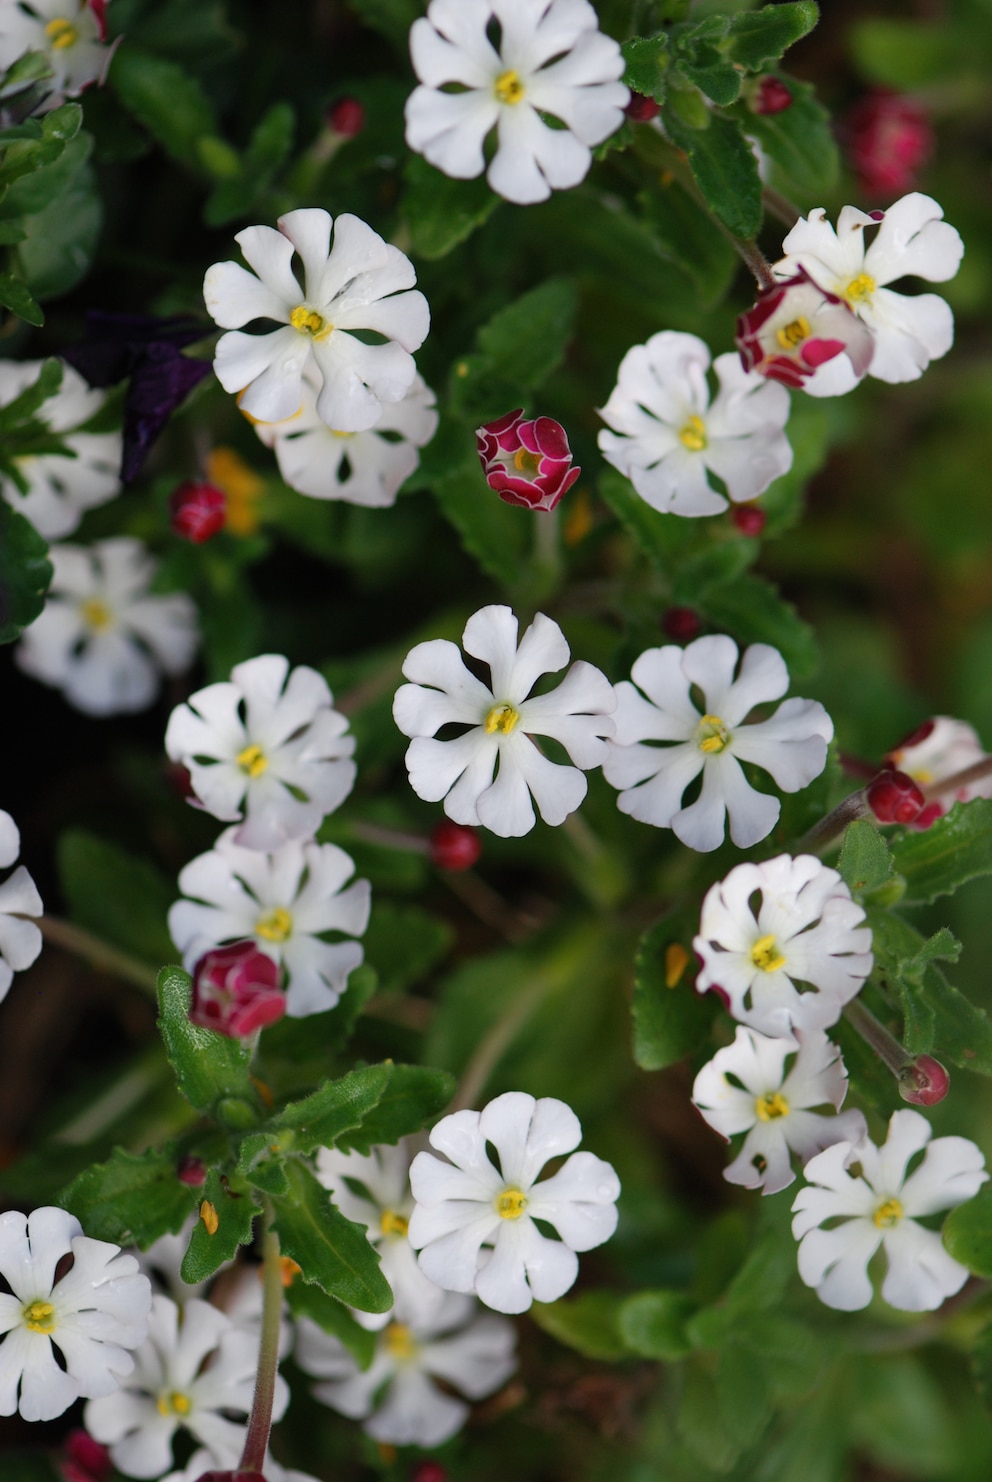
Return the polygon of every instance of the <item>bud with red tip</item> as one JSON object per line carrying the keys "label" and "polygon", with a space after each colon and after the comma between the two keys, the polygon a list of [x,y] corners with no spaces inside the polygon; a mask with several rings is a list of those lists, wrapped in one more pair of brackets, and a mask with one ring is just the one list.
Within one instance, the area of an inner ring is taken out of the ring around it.
{"label": "bud with red tip", "polygon": [[923,792],[912,778],[900,771],[887,769],[880,772],[866,788],[866,797],[869,805],[876,818],[883,823],[911,824],[918,818],[926,803]]}
{"label": "bud with red tip", "polygon": [[786,84],[776,77],[768,75],[761,79],[757,89],[751,99],[750,105],[753,112],[760,115],[770,115],[779,113],[792,106],[794,96]]}
{"label": "bud with red tip", "polygon": [[446,819],[437,824],[430,837],[430,860],[437,868],[454,872],[460,872],[471,868],[478,860],[482,851],[482,845],[477,831],[471,827]]}
{"label": "bud with red tip", "polygon": [[245,940],[214,949],[201,958],[194,968],[192,1002],[189,1016],[192,1023],[231,1037],[246,1037],[281,1018],[285,1011],[285,995],[280,985],[281,970],[274,961],[259,950],[254,941]]}
{"label": "bud with red tip", "polygon": [[742,535],[753,538],[759,537],[762,533],[767,521],[767,513],[756,504],[746,503],[739,505],[733,506],[731,510],[731,518],[734,525]]}
{"label": "bud with red tip", "polygon": [[848,114],[841,127],[841,135],[849,161],[858,176],[859,184],[866,194],[886,198],[899,197],[916,189],[918,174],[933,152],[934,134],[928,113],[916,100],[882,89],[866,95]]}
{"label": "bud with red tip", "polygon": [[428,1459],[420,1462],[414,1467],[410,1475],[410,1482],[447,1482],[448,1472],[439,1462]]}
{"label": "bud with red tip", "polygon": [[190,1155],[185,1155],[178,1163],[176,1173],[179,1181],[190,1187],[196,1188],[200,1187],[205,1183],[207,1175],[206,1166],[200,1158]]}
{"label": "bud with red tip", "polygon": [[949,1075],[944,1066],[931,1056],[923,1054],[900,1070],[898,1081],[899,1093],[903,1100],[913,1105],[929,1107],[938,1103],[944,1099],[949,1089]]}
{"label": "bud with red tip", "polygon": [[874,352],[874,339],[869,329],[842,299],[822,289],[801,266],[793,277],[760,292],[754,307],[739,318],[735,338],[744,368],[798,389],[819,367],[841,354],[847,355],[858,378],[866,373]]}
{"label": "bud with red tip", "polygon": [[525,421],[521,408],[476,429],[477,448],[487,481],[505,503],[550,512],[579,477],[581,469],[572,467],[572,457],[564,427],[548,416]]}
{"label": "bud with red tip", "polygon": [[632,91],[629,101],[624,110],[626,116],[634,122],[645,122],[654,119],[660,112],[660,105],[651,97]]}
{"label": "bud with red tip", "polygon": [[699,635],[702,625],[701,617],[694,609],[683,606],[674,606],[667,609],[662,618],[662,628],[666,636],[679,643],[689,643]]}
{"label": "bud with red tip", "polygon": [[179,536],[194,543],[204,543],[223,529],[226,519],[227,497],[224,491],[215,485],[203,482],[184,481],[172,493],[168,500],[171,528]]}
{"label": "bud with red tip", "polygon": [[60,1463],[60,1472],[65,1482],[107,1482],[113,1469],[109,1450],[89,1435],[85,1430],[77,1429],[69,1433],[64,1444],[64,1453]]}
{"label": "bud with red tip", "polygon": [[332,103],[325,111],[324,117],[326,125],[331,132],[346,138],[354,138],[365,129],[366,118],[364,106],[358,99],[351,96],[345,96]]}

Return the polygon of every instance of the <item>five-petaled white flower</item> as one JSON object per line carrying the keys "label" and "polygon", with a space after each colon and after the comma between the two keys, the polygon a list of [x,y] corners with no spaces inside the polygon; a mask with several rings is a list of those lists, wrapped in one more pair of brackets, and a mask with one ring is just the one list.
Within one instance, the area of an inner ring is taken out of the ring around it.
{"label": "five-petaled white flower", "polygon": [[[35,416],[62,440],[69,454],[45,453],[17,456],[13,462],[26,487],[21,488],[10,475],[0,474],[0,491],[8,503],[26,517],[46,540],[58,539],[76,530],[86,510],[104,504],[121,491],[122,433],[92,433],[76,431],[102,407],[106,393],[90,388],[72,365],[64,364],[60,389],[43,404]],[[0,361],[0,406],[5,406],[36,382],[44,363]]]}
{"label": "five-petaled white flower", "polygon": [[[420,84],[406,104],[406,142],[446,174],[455,178],[476,178],[485,167],[484,140],[496,126],[499,144],[486,172],[492,190],[522,205],[547,199],[552,190],[573,187],[585,177],[591,162],[591,150],[619,128],[630,92],[621,81],[625,65],[617,42],[599,31],[596,11],[584,0],[431,0],[426,17],[415,21],[410,32],[411,59]],[[555,117],[565,128],[550,128],[541,115]],[[492,40],[494,21],[500,30],[499,40]]]}
{"label": "five-petaled white flower", "polygon": [[217,682],[197,692],[171,713],[164,742],[169,757],[188,768],[193,790],[206,811],[226,822],[244,819],[235,836],[238,844],[250,849],[273,850],[294,839],[315,834],[323,818],[347,797],[355,782],[354,738],[346,734],[348,721],[332,707],[333,696],[321,674],[306,665],[290,669],[287,657],[268,653],[234,666],[230,681]]}
{"label": "five-petaled white flower", "polygon": [[446,1292],[431,1317],[409,1315],[399,1304],[380,1335],[371,1366],[363,1372],[339,1342],[305,1318],[298,1321],[295,1357],[301,1369],[322,1382],[312,1387],[315,1397],[350,1418],[363,1420],[363,1429],[380,1444],[438,1446],[457,1432],[469,1414],[469,1406],[431,1382],[437,1378],[474,1401],[493,1393],[516,1369],[514,1328],[506,1320],[478,1312],[477,1304],[468,1297]]}
{"label": "five-petaled white flower", "polygon": [[[420,1267],[433,1282],[449,1290],[477,1294],[486,1305],[504,1313],[526,1312],[533,1300],[555,1302],[573,1285],[579,1268],[576,1252],[590,1250],[608,1240],[616,1228],[620,1183],[612,1166],[589,1152],[572,1153],[581,1140],[581,1126],[573,1111],[562,1101],[509,1091],[490,1102],[481,1113],[464,1109],[441,1119],[430,1133],[430,1143],[450,1161],[444,1162],[428,1153],[418,1154],[411,1167],[411,1184],[416,1204],[409,1226],[410,1243],[420,1251]],[[558,1173],[538,1185],[537,1177],[548,1160],[572,1152]],[[556,1242],[542,1234],[534,1220],[547,1222],[561,1237]],[[493,1144],[499,1159],[499,1169],[489,1160],[486,1144]]]}
{"label": "five-petaled white flower", "polygon": [[44,611],[24,633],[15,654],[19,666],[33,677],[62,690],[69,704],[89,715],[101,716],[138,711],[150,706],[160,687],[162,674],[179,675],[190,665],[200,640],[195,606],[185,591],[153,596],[148,590],[158,564],[138,539],[117,536],[85,547],[67,544],[50,548],[54,574]]}
{"label": "five-petaled white flower", "polygon": [[28,51],[41,52],[52,67],[53,76],[49,84],[53,91],[46,99],[41,111],[53,108],[69,97],[76,97],[90,84],[103,81],[115,46],[105,46],[107,31],[105,13],[108,0],[26,0],[19,4],[8,0],[0,8],[0,71],[5,70]]}
{"label": "five-petaled white flower", "polygon": [[[153,1298],[147,1338],[135,1354],[134,1371],[117,1392],[89,1402],[85,1411],[85,1426],[94,1438],[108,1446],[115,1466],[130,1477],[159,1478],[172,1467],[172,1438],[182,1428],[209,1450],[216,1468],[236,1467],[244,1445],[246,1426],[227,1418],[226,1411],[247,1413],[251,1408],[258,1354],[257,1348],[231,1320],[211,1304],[192,1298],[181,1309],[169,1297],[158,1295]],[[279,1419],[290,1398],[284,1381],[277,1374],[273,1414]]]}
{"label": "five-petaled white flower", "polygon": [[[881,1293],[891,1306],[913,1312],[933,1310],[965,1284],[969,1271],[946,1252],[939,1234],[916,1221],[970,1200],[987,1179],[982,1152],[972,1141],[954,1135],[930,1140],[933,1128],[920,1113],[904,1108],[892,1114],[886,1142],[878,1149],[870,1140],[839,1142],[814,1157],[804,1171],[807,1183],[794,1200],[793,1234],[800,1242],[798,1256],[799,1274],[827,1306],[849,1312],[866,1307],[873,1296],[867,1265],[881,1244],[889,1262]],[[924,1160],[907,1176],[908,1165],[925,1148]]]}
{"label": "five-petaled white flower", "polygon": [[[600,765],[605,754],[605,737],[613,735],[614,690],[600,670],[582,660],[573,664],[560,685],[546,693],[527,698],[540,675],[560,670],[569,660],[569,648],[558,624],[539,612],[517,646],[518,623],[509,607],[492,605],[478,611],[467,621],[463,635],[464,650],[491,668],[491,689],[466,668],[456,645],[447,640],[430,640],[413,647],[401,670],[410,683],[399,688],[392,711],[400,731],[414,739],[405,753],[413,791],[429,802],[443,800],[446,814],[460,824],[483,825],[502,837],[523,835],[535,825],[531,794],[544,821],[557,826],[580,805],[588,789],[583,770]],[[531,739],[532,734],[550,736],[564,747],[575,766],[560,765],[546,758]],[[450,741],[432,739],[449,722],[468,728]]]}
{"label": "five-petaled white flower", "polygon": [[830,1104],[838,1112],[847,1091],[847,1076],[839,1050],[822,1031],[796,1032],[795,1037],[769,1038],[741,1025],[732,1044],[719,1051],[697,1074],[691,1097],[706,1122],[727,1139],[744,1131],[748,1134],[736,1159],[724,1170],[725,1180],[749,1188],[761,1188],[765,1195],[776,1193],[795,1181],[789,1155],[795,1153],[804,1165],[815,1153],[840,1140],[857,1141],[867,1129],[860,1110],[822,1116],[809,1109]]}
{"label": "five-petaled white flower", "polygon": [[711,361],[708,346],[694,335],[664,330],[627,352],[620,365],[617,384],[600,414],[611,430],[599,431],[599,446],[607,460],[632,482],[637,493],[656,510],[694,517],[719,513],[727,508],[727,498],[710,483],[709,473],[721,480],[731,501],[744,502],[757,497],[792,466],[792,449],[782,430],[789,416],[790,398],[784,387],[744,370],[736,353],[720,355],[713,364],[720,388],[711,405],[706,373]]}
{"label": "five-petaled white flower", "polygon": [[[44,909],[38,890],[25,866],[19,866],[0,886],[0,999],[6,996],[15,972],[26,970],[37,958],[42,948],[42,933],[34,922],[22,919],[26,916],[41,916]],[[20,851],[20,833],[10,814],[0,809],[0,868],[6,868],[15,863]]]}
{"label": "five-petaled white flower", "polygon": [[[936,716],[925,722],[886,755],[886,763],[905,773],[924,787],[934,788],[946,779],[989,758],[975,729],[968,723],[949,716]],[[968,801],[977,797],[992,798],[992,774],[957,787],[952,796],[947,795],[939,802],[929,805],[927,812],[941,813],[955,801]]]}
{"label": "five-petaled white flower", "polygon": [[[767,720],[744,724],[753,706],[780,698],[789,688],[788,670],[778,650],[761,643],[746,648],[735,680],[738,647],[728,636],[714,635],[695,640],[683,650],[672,645],[644,652],[633,665],[632,680],[617,685],[616,732],[602,768],[609,783],[621,790],[617,807],[635,818],[658,827],[669,827],[686,846],[705,853],[721,845],[728,814],[732,842],[745,849],[768,835],[779,817],[781,802],[752,788],[739,763],[751,762],[768,772],[783,792],[798,792],[823,770],[834,725],[820,703],[797,698],[786,700]],[[682,793],[701,772],[702,784],[699,799],[683,809]],[[691,699],[692,685],[701,692],[706,713],[700,713]]]}
{"label": "five-petaled white flower", "polygon": [[[284,327],[263,335],[228,332],[218,342],[213,369],[225,390],[238,393],[242,410],[260,422],[278,422],[299,412],[303,401],[302,373],[309,365],[321,384],[315,408],[329,428],[359,432],[379,422],[383,402],[399,402],[412,386],[416,370],[411,353],[421,345],[429,328],[429,310],[423,294],[412,289],[417,277],[408,258],[356,216],[338,215],[331,248],[332,217],[321,208],[299,208],[279,218],[278,230],[262,225],[245,228],[235,236],[253,273],[231,261],[213,265],[204,276],[206,309],[221,327],[235,332],[255,319],[278,320]],[[301,289],[290,265],[295,250],[304,266],[305,288]],[[367,343],[357,335],[368,331],[382,337],[383,343]]]}
{"label": "five-petaled white flower", "polygon": [[[796,1030],[822,1030],[837,1022],[845,1004],[857,995],[872,968],[872,933],[863,923],[865,914],[838,873],[814,857],[782,855],[766,862],[737,865],[723,880],[710,888],[703,900],[699,934],[692,944],[703,965],[695,984],[698,992],[714,989],[724,997],[732,1017],[771,1037],[786,1036]],[[751,904],[756,895],[761,900],[756,911]]]}
{"label": "five-petaled white flower", "polygon": [[[918,378],[931,361],[946,354],[953,342],[953,315],[945,300],[934,294],[904,295],[892,291],[887,285],[910,275],[939,283],[955,277],[965,248],[957,230],[942,220],[943,209],[930,197],[914,192],[895,202],[887,211],[867,214],[850,205],[842,209],[835,232],[821,207],[798,221],[783,242],[784,255],[773,271],[780,277],[791,277],[801,266],[821,288],[842,298],[870,330],[876,343],[867,374],[893,384]],[[848,357],[837,356],[819,368],[803,386],[810,394],[828,396],[848,392],[859,379]],[[867,228],[878,230],[867,250],[864,239]]]}
{"label": "five-petaled white flower", "polygon": [[419,465],[419,449],[431,440],[438,425],[434,394],[418,374],[401,402],[385,405],[375,427],[362,432],[345,432],[329,428],[316,410],[316,387],[309,371],[304,375],[302,411],[278,423],[257,423],[255,430],[263,442],[274,450],[284,482],[292,489],[316,499],[340,500],[377,509],[392,505],[402,484]]}
{"label": "five-petaled white flower", "polygon": [[[28,1216],[11,1210],[0,1215],[0,1272],[8,1289],[0,1295],[0,1416],[18,1411],[28,1421],[51,1420],[79,1398],[110,1395],[133,1367],[131,1352],[145,1337],[151,1297],[149,1280],[138,1272],[137,1261],[117,1246],[85,1236],[78,1219],[60,1208],[42,1207]],[[57,1362],[54,1347],[60,1352],[62,1363]]]}
{"label": "five-petaled white flower", "polygon": [[344,992],[350,972],[363,961],[363,948],[357,940],[327,941],[322,938],[328,932],[355,938],[365,932],[370,908],[370,884],[362,879],[345,886],[355,871],[352,859],[338,846],[294,839],[272,854],[242,847],[237,843],[237,829],[223,831],[212,850],[194,859],[179,874],[179,888],[189,899],[176,902],[169,910],[169,929],[189,971],[207,951],[230,941],[253,938],[260,950],[287,969],[286,1014],[300,1018],[333,1007]]}

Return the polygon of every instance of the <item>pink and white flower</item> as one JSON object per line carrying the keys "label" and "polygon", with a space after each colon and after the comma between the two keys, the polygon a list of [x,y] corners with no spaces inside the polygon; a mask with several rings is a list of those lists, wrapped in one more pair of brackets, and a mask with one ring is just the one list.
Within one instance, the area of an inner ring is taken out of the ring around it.
{"label": "pink and white flower", "polygon": [[745,371],[755,373],[794,389],[813,390],[815,374],[830,362],[841,367],[848,390],[867,372],[875,350],[873,337],[841,296],[827,291],[802,267],[791,263],[789,274],[779,286],[761,290],[754,306],[738,319],[735,339]]}
{"label": "pink and white flower", "polygon": [[0,71],[5,70],[28,51],[42,52],[52,68],[52,94],[46,99],[43,112],[56,107],[66,99],[76,97],[91,84],[103,82],[116,44],[107,47],[106,6],[109,0],[24,0],[23,4],[8,0],[0,9]]}
{"label": "pink and white flower", "polygon": [[[886,764],[907,775],[923,787],[933,791],[945,780],[964,770],[989,759],[978,734],[970,724],[952,717],[936,716],[925,722],[886,755]],[[992,774],[958,787],[940,799],[932,799],[917,824],[922,827],[944,812],[955,801],[965,802],[977,797],[992,798]]]}
{"label": "pink and white flower", "polygon": [[488,484],[508,504],[544,511],[551,511],[580,476],[581,468],[572,468],[572,455],[565,430],[560,423],[548,417],[526,420],[520,408],[475,430],[477,449]]}

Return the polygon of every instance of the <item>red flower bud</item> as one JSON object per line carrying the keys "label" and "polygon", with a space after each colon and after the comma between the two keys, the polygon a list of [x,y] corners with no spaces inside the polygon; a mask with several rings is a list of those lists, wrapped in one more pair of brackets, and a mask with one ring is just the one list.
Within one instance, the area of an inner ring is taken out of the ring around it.
{"label": "red flower bud", "polygon": [[65,1482],[106,1482],[113,1470],[109,1450],[89,1435],[85,1430],[78,1429],[70,1432],[64,1443],[64,1454],[60,1464],[60,1470]]}
{"label": "red flower bud", "polygon": [[266,1479],[262,1473],[254,1470],[236,1469],[232,1470],[211,1470],[201,1475],[197,1482],[266,1482]]}
{"label": "red flower bud", "polygon": [[327,127],[334,133],[347,138],[352,138],[364,131],[366,119],[364,105],[357,99],[347,95],[337,100],[326,109],[324,116]]}
{"label": "red flower bud", "polygon": [[919,816],[926,802],[923,792],[912,778],[906,774],[895,770],[883,770],[866,788],[866,799],[874,815],[881,823],[912,824]]}
{"label": "red flower bud", "polygon": [[787,86],[779,78],[770,75],[763,77],[751,101],[751,108],[756,114],[763,115],[777,114],[791,107],[793,100],[793,95]]}
{"label": "red flower bud", "polygon": [[579,477],[581,469],[572,467],[572,456],[564,428],[548,416],[524,421],[522,409],[518,409],[476,430],[477,448],[487,482],[506,503],[546,511],[551,510]]}
{"label": "red flower bud", "polygon": [[203,543],[218,533],[224,526],[226,517],[227,497],[223,490],[212,484],[187,481],[178,486],[169,497],[168,503],[172,530],[181,537],[194,543]]}
{"label": "red flower bud", "polygon": [[436,1461],[427,1459],[422,1461],[415,1465],[410,1474],[410,1482],[447,1482],[448,1474],[446,1468]]}
{"label": "red flower bud", "polygon": [[660,105],[651,97],[632,91],[629,101],[624,110],[627,117],[635,122],[642,122],[649,121],[657,116],[660,112]]}
{"label": "red flower bud", "polygon": [[661,626],[665,634],[677,643],[689,643],[698,636],[703,625],[699,615],[694,609],[683,606],[672,606],[664,613]]}
{"label": "red flower bud", "polygon": [[482,845],[477,831],[469,826],[445,819],[437,824],[430,837],[430,858],[435,867],[448,871],[459,872],[469,869],[476,863],[482,853]]}
{"label": "red flower bud", "polygon": [[900,1097],[912,1105],[929,1107],[943,1100],[949,1089],[949,1075],[943,1065],[931,1056],[923,1054],[901,1069],[898,1080]]}
{"label": "red flower bud", "polygon": [[731,518],[734,525],[742,535],[754,538],[759,537],[763,531],[767,521],[766,512],[757,505],[747,503],[733,506],[731,510]]}
{"label": "red flower bud", "polygon": [[189,1187],[200,1187],[205,1183],[207,1174],[206,1166],[200,1158],[188,1154],[180,1160],[176,1171],[178,1179]]}
{"label": "red flower bud", "polygon": [[190,1019],[193,1023],[231,1037],[245,1037],[279,1019],[285,1013],[285,996],[280,985],[281,974],[278,965],[258,948],[253,940],[245,940],[214,949],[201,958],[193,971],[193,989]]}
{"label": "red flower bud", "polygon": [[866,374],[874,349],[873,335],[840,297],[822,290],[801,266],[793,277],[760,292],[754,307],[738,319],[736,341],[744,368],[798,389],[820,366],[843,352],[849,357],[857,377]]}
{"label": "red flower bud", "polygon": [[915,100],[884,90],[878,90],[867,95],[849,112],[841,126],[841,136],[849,162],[856,173],[863,193],[893,199],[916,189],[918,173],[932,154],[934,146],[934,133],[927,111]]}

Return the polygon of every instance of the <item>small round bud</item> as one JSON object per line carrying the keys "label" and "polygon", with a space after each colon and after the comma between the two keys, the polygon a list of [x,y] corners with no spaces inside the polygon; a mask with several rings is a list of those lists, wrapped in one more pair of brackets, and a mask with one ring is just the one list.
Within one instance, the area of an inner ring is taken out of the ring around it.
{"label": "small round bud", "polygon": [[767,516],[764,510],[754,504],[746,503],[733,506],[731,510],[731,518],[736,528],[742,535],[753,538],[760,537],[767,522]]}
{"label": "small round bud", "polygon": [[168,503],[171,528],[175,534],[193,543],[204,543],[223,529],[226,519],[227,497],[223,490],[213,484],[187,481],[179,485],[170,495]]}
{"label": "small round bud", "polygon": [[427,1459],[416,1464],[410,1474],[410,1482],[447,1482],[448,1474],[446,1468],[436,1461]]}
{"label": "small round bud", "polygon": [[635,122],[643,122],[653,120],[660,112],[660,105],[652,98],[636,92],[631,92],[630,99],[624,110],[627,117]]}
{"label": "small round bud", "polygon": [[178,1179],[187,1186],[195,1188],[200,1187],[205,1183],[207,1175],[206,1166],[200,1158],[191,1155],[187,1155],[180,1159],[176,1172]]}
{"label": "small round bud", "polygon": [[792,106],[793,96],[788,87],[779,78],[769,75],[762,79],[751,101],[752,112],[761,115],[777,114]]}
{"label": "small round bud", "polygon": [[913,1105],[929,1107],[938,1103],[944,1099],[949,1089],[949,1074],[943,1065],[931,1056],[923,1054],[901,1069],[898,1079],[899,1092],[902,1099]]}
{"label": "small round bud", "polygon": [[85,1430],[78,1429],[70,1432],[65,1441],[63,1455],[58,1466],[65,1482],[107,1482],[113,1469],[109,1450],[89,1435]]}
{"label": "small round bud", "polygon": [[926,803],[923,793],[915,781],[906,774],[895,770],[884,770],[866,787],[866,799],[876,818],[883,823],[911,824],[917,820]]}
{"label": "small round bud", "polygon": [[201,958],[194,968],[192,1000],[189,1017],[193,1023],[231,1037],[246,1037],[281,1018],[285,1011],[285,995],[281,988],[281,972],[279,966],[258,948],[254,940],[249,939],[214,949]]}
{"label": "small round bud", "polygon": [[337,100],[326,109],[324,116],[326,125],[331,131],[345,138],[354,138],[364,130],[366,121],[364,105],[357,99],[349,95]]}
{"label": "small round bud", "polygon": [[701,633],[702,621],[699,615],[694,609],[684,606],[674,606],[667,609],[662,618],[661,625],[666,636],[679,643],[689,643]]}
{"label": "small round bud", "polygon": [[481,841],[476,830],[469,826],[446,819],[437,824],[430,837],[430,859],[436,868],[454,872],[469,870],[478,860],[482,851]]}

